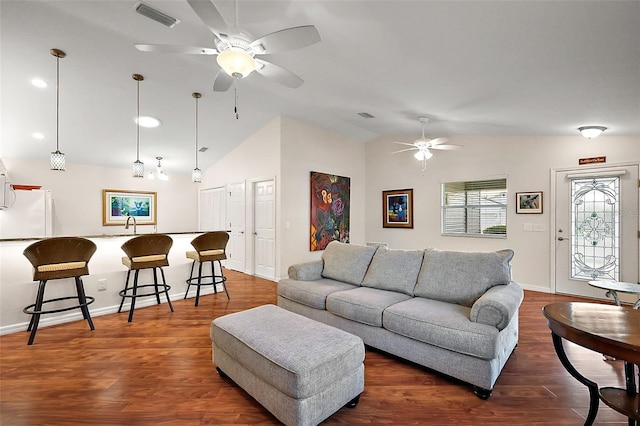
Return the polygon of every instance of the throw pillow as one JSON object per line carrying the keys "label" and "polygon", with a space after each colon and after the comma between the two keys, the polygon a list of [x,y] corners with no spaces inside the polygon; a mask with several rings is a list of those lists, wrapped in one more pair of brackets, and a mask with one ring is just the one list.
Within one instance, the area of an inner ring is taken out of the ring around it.
{"label": "throw pillow", "polygon": [[426,249],[422,266],[414,292],[415,296],[423,297],[446,302],[458,304],[469,307],[490,288],[497,285],[507,285],[511,280],[511,273],[510,262],[514,254],[512,250],[508,249],[492,252],[467,252],[441,251],[433,249]]}
{"label": "throw pillow", "polygon": [[390,250],[385,247],[379,247],[375,254],[363,281],[363,286],[404,293],[412,297],[423,259],[424,250]]}
{"label": "throw pillow", "polygon": [[361,284],[373,256],[377,247],[372,247],[348,244],[336,241],[332,241],[325,249],[322,255],[322,259],[324,263],[322,274],[323,277],[345,282],[350,284],[357,285]]}

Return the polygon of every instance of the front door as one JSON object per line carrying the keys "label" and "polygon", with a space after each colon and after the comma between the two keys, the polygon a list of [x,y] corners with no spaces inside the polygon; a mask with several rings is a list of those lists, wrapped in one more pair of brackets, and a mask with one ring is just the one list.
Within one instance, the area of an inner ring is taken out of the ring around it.
{"label": "front door", "polygon": [[[630,165],[602,167],[589,169],[559,170],[555,172],[555,292],[595,298],[605,298],[604,291],[588,285],[589,280],[612,280],[638,283],[639,277],[639,197],[638,164]],[[622,300],[629,302],[636,301],[634,296],[620,294]]]}

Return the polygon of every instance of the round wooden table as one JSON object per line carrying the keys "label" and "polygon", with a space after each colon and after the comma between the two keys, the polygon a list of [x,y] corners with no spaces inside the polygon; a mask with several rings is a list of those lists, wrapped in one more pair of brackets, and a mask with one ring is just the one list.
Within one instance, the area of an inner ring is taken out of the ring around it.
{"label": "round wooden table", "polygon": [[638,299],[633,306],[634,309],[640,309],[640,284],[631,283],[612,280],[594,280],[588,282],[592,286],[606,290],[606,297],[613,297],[616,305],[621,306],[621,302],[618,296],[617,292],[629,293],[638,295]]}
{"label": "round wooden table", "polygon": [[[640,421],[640,392],[637,387],[635,369],[640,367],[640,311],[625,307],[593,303],[569,302],[567,303],[555,303],[547,305],[543,308],[543,314],[547,318],[555,349],[559,359],[567,371],[581,383],[588,387],[590,396],[590,409],[584,426],[593,424],[596,416],[600,399],[613,409],[627,416],[629,425],[636,426]],[[584,347],[625,361],[625,374],[626,388],[605,387],[599,388],[597,384],[580,374],[568,360],[562,342],[563,338]],[[640,371],[637,379],[640,384]]]}

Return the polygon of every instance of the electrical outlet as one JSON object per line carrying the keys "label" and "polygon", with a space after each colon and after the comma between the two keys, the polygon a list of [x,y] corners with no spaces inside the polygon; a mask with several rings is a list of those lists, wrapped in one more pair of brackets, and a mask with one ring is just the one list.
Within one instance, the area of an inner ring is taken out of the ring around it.
{"label": "electrical outlet", "polygon": [[105,279],[99,279],[98,282],[98,291],[106,291],[106,286],[107,280]]}

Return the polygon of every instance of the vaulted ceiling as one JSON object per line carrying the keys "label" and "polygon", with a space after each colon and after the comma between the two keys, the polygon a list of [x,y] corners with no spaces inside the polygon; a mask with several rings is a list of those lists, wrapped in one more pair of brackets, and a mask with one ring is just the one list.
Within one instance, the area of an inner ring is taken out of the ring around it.
{"label": "vaulted ceiling", "polygon": [[[194,163],[195,101],[191,93],[200,91],[199,144],[210,148],[199,156],[203,170],[277,116],[286,115],[364,142],[382,135],[405,135],[409,139],[420,136],[419,116],[428,116],[427,136],[477,135],[576,135],[579,125],[600,125],[608,127],[606,135],[640,135],[640,1],[214,1],[229,25],[257,37],[289,27],[315,24],[323,41],[299,50],[271,55],[272,61],[300,76],[305,84],[292,90],[255,73],[238,82],[237,91],[212,92],[212,83],[219,69],[214,56],[148,53],[135,50],[134,43],[154,43],[214,47],[213,35],[186,1],[144,1],[181,21],[171,29],[134,12],[136,0],[20,1],[1,0],[0,5],[1,33],[1,91],[2,137],[0,157],[20,157],[46,160],[56,144],[56,60],[49,52],[52,47],[66,51],[67,57],[60,60],[60,147],[69,162],[129,168],[136,155],[136,84],[131,75],[137,72],[145,77],[140,84],[140,113],[161,119],[159,128],[140,130],[140,158],[150,167],[160,155],[168,173],[190,173]],[[29,81],[36,76],[50,83],[46,89],[35,88]],[[46,135],[42,141],[32,138],[34,131]],[[368,112],[376,118],[362,118],[358,112]],[[237,94],[239,119],[233,114]]]}

